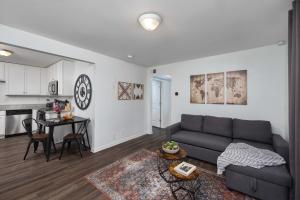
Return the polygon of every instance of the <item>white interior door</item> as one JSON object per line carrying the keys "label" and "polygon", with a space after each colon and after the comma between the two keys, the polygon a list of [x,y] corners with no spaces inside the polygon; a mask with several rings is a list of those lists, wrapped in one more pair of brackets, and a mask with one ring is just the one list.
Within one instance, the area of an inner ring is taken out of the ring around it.
{"label": "white interior door", "polygon": [[156,80],[152,80],[152,126],[159,127],[161,127],[161,82]]}

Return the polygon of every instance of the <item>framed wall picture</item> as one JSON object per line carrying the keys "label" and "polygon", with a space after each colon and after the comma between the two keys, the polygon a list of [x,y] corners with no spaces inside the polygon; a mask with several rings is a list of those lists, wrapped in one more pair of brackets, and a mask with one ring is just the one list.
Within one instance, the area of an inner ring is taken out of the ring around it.
{"label": "framed wall picture", "polygon": [[118,100],[131,100],[132,96],[132,83],[122,82],[118,82]]}
{"label": "framed wall picture", "polygon": [[224,74],[223,72],[221,73],[217,73],[207,74],[207,103],[210,104],[224,104]]}
{"label": "framed wall picture", "polygon": [[132,99],[135,100],[143,100],[144,98],[144,85],[142,84],[133,84],[132,95]]}
{"label": "framed wall picture", "polygon": [[190,103],[203,104],[205,104],[205,74],[200,74],[202,75],[194,75],[190,76]]}
{"label": "framed wall picture", "polygon": [[235,71],[227,72],[226,77],[226,84],[227,92],[226,94],[227,98],[226,103],[229,104],[243,105],[247,105],[247,70],[241,70],[239,71]]}

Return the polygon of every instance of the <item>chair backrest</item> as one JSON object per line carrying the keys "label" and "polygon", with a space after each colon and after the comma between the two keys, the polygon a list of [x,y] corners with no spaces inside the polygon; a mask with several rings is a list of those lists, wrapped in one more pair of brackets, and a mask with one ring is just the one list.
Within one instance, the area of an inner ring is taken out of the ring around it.
{"label": "chair backrest", "polygon": [[26,132],[30,138],[32,135],[32,121],[35,119],[31,118],[26,118],[28,119],[24,119],[22,122],[23,127],[25,128]]}
{"label": "chair backrest", "polygon": [[77,134],[83,134],[87,133],[87,129],[89,124],[91,120],[89,118],[85,123],[81,123],[80,127],[78,129]]}
{"label": "chair backrest", "polygon": [[45,113],[45,112],[38,110],[37,113],[36,119],[39,120],[46,120]]}

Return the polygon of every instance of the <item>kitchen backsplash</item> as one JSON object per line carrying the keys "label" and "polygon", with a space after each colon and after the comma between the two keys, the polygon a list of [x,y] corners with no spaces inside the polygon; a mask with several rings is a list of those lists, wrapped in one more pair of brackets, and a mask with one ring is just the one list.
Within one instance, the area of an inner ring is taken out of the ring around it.
{"label": "kitchen backsplash", "polygon": [[[39,98],[37,100],[37,97],[25,97],[27,98],[21,97],[9,97],[14,99],[14,101],[13,102],[9,104],[6,102],[4,103],[0,102],[0,110],[20,109],[34,109],[45,108],[47,102],[53,102],[55,98],[56,99],[61,100],[66,100],[66,99],[71,102],[72,100],[72,98],[57,97]],[[32,98],[32,101],[28,100],[28,98]],[[23,100],[26,99],[26,101]]]}

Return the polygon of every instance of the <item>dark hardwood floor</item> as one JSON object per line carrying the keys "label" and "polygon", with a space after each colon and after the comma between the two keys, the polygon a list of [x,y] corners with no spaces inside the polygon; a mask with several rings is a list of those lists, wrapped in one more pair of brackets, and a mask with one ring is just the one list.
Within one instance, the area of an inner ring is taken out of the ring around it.
{"label": "dark hardwood floor", "polygon": [[[31,148],[26,160],[24,162],[23,158],[28,140],[27,136],[21,136],[8,138],[4,140],[0,140],[0,200],[21,199],[21,200],[34,199],[44,200],[49,199],[68,199],[77,200],[102,199],[104,198],[98,190],[97,190],[85,180],[84,176],[97,170],[132,153],[144,148],[153,151],[157,149],[162,143],[165,138],[165,133],[157,133],[150,135],[145,135],[94,154],[89,152],[84,152],[82,160],[75,145],[71,148],[70,152],[65,151],[61,161],[58,158],[61,146],[57,145],[59,151],[51,156],[51,160],[47,163],[40,144],[38,152],[33,154],[33,148]],[[201,167],[210,170],[215,170],[215,166],[203,162]]]}

